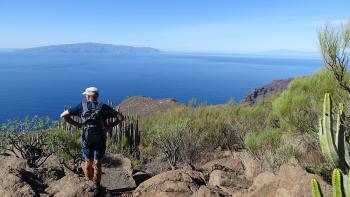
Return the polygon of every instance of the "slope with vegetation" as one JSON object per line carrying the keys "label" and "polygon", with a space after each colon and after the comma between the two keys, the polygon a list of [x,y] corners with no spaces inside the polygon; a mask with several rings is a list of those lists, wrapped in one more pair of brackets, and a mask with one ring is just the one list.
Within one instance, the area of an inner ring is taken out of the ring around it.
{"label": "slope with vegetation", "polygon": [[[148,98],[129,98],[120,109],[148,115],[139,116],[139,128],[141,132],[141,142],[137,150],[126,150],[124,145],[109,143],[107,149],[112,158],[116,158],[117,152],[125,155],[116,162],[111,159],[105,161],[108,188],[113,188],[113,180],[118,176],[118,185],[123,187],[116,190],[111,189],[105,190],[105,195],[118,195],[124,191],[129,196],[290,196],[318,196],[331,194],[331,188],[329,184],[333,181],[335,196],[345,196],[348,191],[346,186],[339,183],[347,183],[349,164],[344,161],[349,150],[345,146],[349,141],[349,101],[350,91],[348,66],[350,42],[350,23],[339,28],[326,25],[320,32],[319,37],[322,54],[325,62],[325,67],[312,75],[304,77],[296,77],[289,84],[286,90],[272,94],[253,103],[237,103],[233,101],[220,105],[205,105],[192,100],[185,106],[169,100],[164,104],[155,102]],[[10,121],[2,125],[0,137],[0,151],[9,158],[20,157],[29,167],[18,166],[19,170],[0,170],[0,174],[12,177],[18,191],[29,191],[38,196],[55,190],[63,181],[71,183],[75,180],[84,181],[75,175],[81,175],[80,133],[63,131],[57,122],[41,118],[36,118],[19,121]],[[330,111],[326,112],[322,106],[325,93],[332,95],[334,103],[343,103],[342,107],[332,108],[330,104],[324,105]],[[59,161],[55,164],[64,171],[49,169],[44,166],[52,157]],[[338,119],[339,124],[332,123],[333,111],[345,112]],[[79,187],[86,191],[85,195],[94,195],[93,190],[88,183]],[[140,104],[137,108],[124,107],[132,104],[136,100],[144,100],[144,110]],[[12,191],[11,186],[2,184],[4,180],[0,177],[0,191]],[[327,133],[327,144],[322,141],[322,133],[318,134],[319,129]],[[51,173],[59,174],[52,183],[44,177],[51,177]],[[319,127],[319,118],[329,116],[323,119],[323,124]],[[72,187],[70,194],[80,195]],[[115,166],[128,166],[120,171]],[[3,167],[12,165],[9,159]],[[339,132],[343,138],[343,141],[334,137],[339,137]],[[318,138],[321,137],[322,149]],[[311,180],[312,186],[308,186]]]}

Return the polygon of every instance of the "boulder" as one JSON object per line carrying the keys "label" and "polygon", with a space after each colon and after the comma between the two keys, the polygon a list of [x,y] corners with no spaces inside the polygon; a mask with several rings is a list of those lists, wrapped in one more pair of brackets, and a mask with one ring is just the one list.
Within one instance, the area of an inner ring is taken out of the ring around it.
{"label": "boulder", "polygon": [[205,186],[201,186],[193,196],[196,197],[231,197],[231,195],[230,194],[225,192],[218,188]]}
{"label": "boulder", "polygon": [[56,197],[78,197],[82,196],[87,197],[92,197],[97,195],[97,191],[94,182],[88,180],[87,178],[78,176],[73,174],[69,174],[60,179],[49,184],[48,188],[46,188],[45,192]]}
{"label": "boulder", "polygon": [[208,189],[211,193],[214,192],[213,188],[219,189],[219,190],[224,192],[230,194],[237,190],[244,189],[248,188],[251,184],[251,181],[247,180],[244,175],[245,169],[243,163],[240,159],[232,157],[233,156],[229,155],[228,156],[220,159],[216,159],[206,163],[201,167],[205,173],[209,177],[208,188],[202,190],[208,193]]}
{"label": "boulder", "polygon": [[36,193],[35,188],[33,188],[28,179],[27,180],[25,174],[27,174],[25,170],[27,166],[26,161],[22,159],[14,157],[15,156],[6,156],[0,155],[0,192],[1,196],[24,196],[22,197],[36,196]]}
{"label": "boulder", "polygon": [[104,168],[103,170],[103,174],[102,178],[101,183],[105,188],[109,190],[128,189],[136,188],[136,184],[132,176],[125,171],[120,170],[116,170],[112,168]]}
{"label": "boulder", "polygon": [[94,196],[97,192],[93,182],[85,179],[74,174],[65,174],[63,170],[59,166],[49,165],[38,168],[29,168],[24,159],[17,158],[13,156],[0,156],[0,194],[5,197],[10,196],[56,196],[70,196]]}
{"label": "boulder", "polygon": [[106,189],[110,190],[131,189],[136,188],[136,184],[134,180],[132,175],[133,171],[131,161],[130,159],[126,158],[119,154],[107,154],[104,160],[103,165],[102,171],[103,173],[101,181],[101,183]]}
{"label": "boulder", "polygon": [[205,182],[204,175],[201,173],[196,171],[182,170],[174,170],[170,171],[164,172],[149,179],[139,185],[133,193],[133,197],[182,197],[193,196],[197,195],[197,192],[201,186],[205,186]]}
{"label": "boulder", "polygon": [[202,166],[201,167],[203,170],[210,173],[215,170],[220,170],[225,171],[234,172],[237,174],[243,174],[245,169],[244,170],[244,166],[241,160],[236,158],[231,157],[233,156],[229,156],[224,158],[213,160],[208,162]]}
{"label": "boulder", "polygon": [[168,162],[163,159],[162,157],[156,155],[152,158],[148,159],[141,164],[140,169],[142,171],[149,173],[153,175],[156,175],[166,171],[170,170],[170,168]]}
{"label": "boulder", "polygon": [[33,170],[36,175],[42,180],[43,184],[47,185],[54,181],[56,181],[64,177],[66,173],[65,174],[65,169],[60,164],[59,158],[53,155],[47,158],[47,160],[39,167],[41,168],[33,169]]}
{"label": "boulder", "polygon": [[311,136],[307,134],[298,134],[296,135],[286,134],[284,135],[283,136],[283,142],[286,147],[293,147],[294,150],[298,152],[298,159],[300,162],[301,160],[303,164],[310,166],[315,166],[325,162],[325,158],[321,150],[318,139],[313,136]]}
{"label": "boulder", "polygon": [[233,193],[233,197],[258,197],[262,196],[267,197],[307,197],[312,196],[311,191],[310,180],[315,177],[319,182],[324,195],[325,196],[331,196],[331,186],[324,182],[321,177],[307,172],[299,165],[297,160],[291,159],[289,162],[281,166],[277,174],[270,172],[265,172],[260,174],[255,178],[252,186],[246,190],[236,191],[238,192]]}
{"label": "boulder", "polygon": [[220,170],[214,170],[210,175],[209,181],[209,185],[212,186],[216,186],[221,189],[227,193],[232,193],[235,191],[243,189],[247,189],[251,184],[251,182],[247,180],[244,176],[240,175],[235,174],[237,173],[231,172],[227,172]]}
{"label": "boulder", "polygon": [[248,181],[253,181],[254,178],[262,172],[262,170],[260,162],[256,160],[252,154],[246,151],[242,151],[240,152],[235,152],[233,153],[233,157],[241,162],[243,166],[244,171],[244,175]]}

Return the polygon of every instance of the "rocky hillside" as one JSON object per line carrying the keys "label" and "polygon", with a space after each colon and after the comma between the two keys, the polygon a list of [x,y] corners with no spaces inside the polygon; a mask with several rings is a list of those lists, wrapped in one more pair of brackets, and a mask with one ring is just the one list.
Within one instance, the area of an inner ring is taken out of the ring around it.
{"label": "rocky hillside", "polygon": [[[183,105],[175,99],[169,98],[157,100],[150,97],[142,96],[132,96],[125,99],[121,102],[119,106],[121,111],[125,114],[135,115],[143,117],[150,117],[157,113],[165,113],[171,109],[171,108]],[[275,80],[270,83],[258,88],[256,88],[248,93],[247,93],[242,102],[250,104],[254,104],[257,101],[261,99],[286,90],[288,86],[292,79],[287,79]]]}
{"label": "rocky hillside", "polygon": [[242,101],[242,102],[250,104],[253,104],[259,100],[266,97],[283,91],[286,90],[289,84],[292,80],[292,78],[287,79],[275,80],[270,83],[258,88],[256,88],[248,93],[246,95]]}
{"label": "rocky hillside", "polygon": [[297,160],[293,159],[281,166],[277,172],[262,172],[259,162],[247,152],[238,152],[233,155],[229,154],[225,154],[221,157],[205,163],[197,169],[183,168],[162,172],[152,177],[150,173],[140,171],[133,168],[130,160],[120,155],[108,155],[106,160],[104,161],[102,183],[103,187],[101,191],[97,192],[94,183],[83,177],[72,173],[64,167],[60,165],[58,160],[52,156],[42,167],[36,168],[31,168],[27,165],[25,160],[7,155],[0,155],[0,195],[6,197],[14,196],[41,197],[49,197],[53,196],[66,197],[74,196],[79,197],[108,196],[119,196],[152,197],[156,196],[169,197],[227,197],[232,196],[241,197],[245,196],[254,197],[262,196],[267,197],[281,196],[288,197],[307,197],[311,196],[311,191],[309,183],[312,178],[317,178],[320,182],[320,186],[324,192],[325,197],[331,195],[331,186],[324,182],[321,177],[306,172],[299,164]]}
{"label": "rocky hillside", "polygon": [[135,115],[143,117],[149,117],[155,114],[156,113],[164,113],[168,111],[170,109],[181,105],[183,105],[174,99],[166,99],[156,100],[150,97],[138,96],[133,96],[127,98],[121,102],[122,103],[118,106],[120,107],[120,111],[124,113],[125,114]]}

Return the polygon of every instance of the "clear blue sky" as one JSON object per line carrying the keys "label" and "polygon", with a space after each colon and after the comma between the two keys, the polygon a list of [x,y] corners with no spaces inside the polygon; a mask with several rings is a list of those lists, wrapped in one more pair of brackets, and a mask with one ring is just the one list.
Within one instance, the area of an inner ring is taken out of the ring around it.
{"label": "clear blue sky", "polygon": [[82,42],[96,42],[140,46],[148,46],[167,51],[210,52],[249,52],[286,49],[308,51],[317,51],[317,28],[326,21],[338,22],[350,18],[350,0],[344,0],[194,0],[60,0],[0,0],[0,18],[1,22],[0,33],[0,48],[22,48],[45,45]]}

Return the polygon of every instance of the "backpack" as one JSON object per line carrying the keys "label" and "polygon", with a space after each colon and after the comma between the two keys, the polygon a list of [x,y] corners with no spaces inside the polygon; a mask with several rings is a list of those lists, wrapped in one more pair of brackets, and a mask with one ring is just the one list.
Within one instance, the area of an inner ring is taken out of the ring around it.
{"label": "backpack", "polygon": [[82,104],[83,108],[83,112],[81,116],[82,120],[82,134],[83,140],[87,141],[89,143],[100,143],[103,141],[104,123],[102,115],[102,105],[104,104],[99,103],[93,108],[89,110],[87,106],[87,102],[83,101]]}

